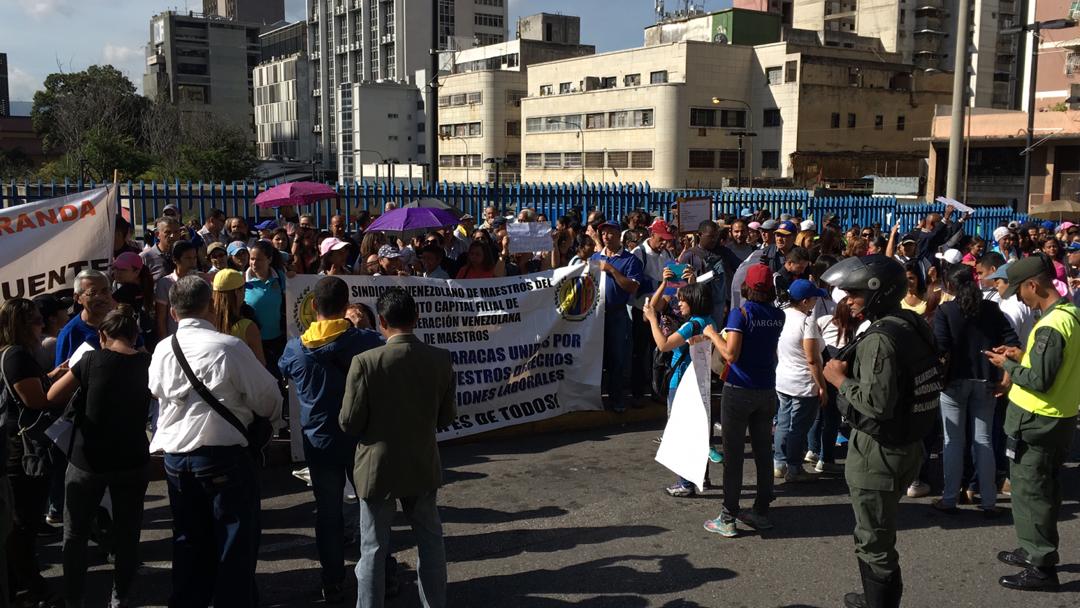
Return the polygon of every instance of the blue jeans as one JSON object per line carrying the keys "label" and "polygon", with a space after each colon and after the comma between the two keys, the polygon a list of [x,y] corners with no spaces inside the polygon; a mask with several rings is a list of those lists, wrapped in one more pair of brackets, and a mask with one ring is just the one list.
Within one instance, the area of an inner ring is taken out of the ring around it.
{"label": "blue jeans", "polygon": [[785,463],[790,467],[800,467],[804,460],[807,444],[807,435],[816,418],[818,412],[821,408],[821,400],[817,397],[796,397],[777,392],[778,403],[777,422],[774,438],[773,453],[774,466]]}
{"label": "blue jeans", "polygon": [[607,373],[607,389],[612,408],[619,412],[625,408],[624,395],[632,358],[631,320],[625,306],[608,307],[605,312],[605,324],[603,365]]}
{"label": "blue jeans", "polygon": [[970,419],[973,436],[973,448],[982,508],[987,509],[994,507],[996,499],[995,459],[991,437],[994,419],[995,403],[989,382],[980,380],[958,379],[950,382],[940,396],[940,406],[944,431],[943,461],[944,483],[942,502],[948,506],[955,506],[962,481],[965,444],[965,429]]}
{"label": "blue jeans", "polygon": [[828,390],[829,398],[828,403],[820,409],[807,437],[809,451],[815,453],[824,463],[834,463],[836,443],[841,417],[837,405],[837,392],[831,385]]}
{"label": "blue jeans", "polygon": [[322,570],[322,582],[324,586],[344,583],[346,577],[344,549],[345,519],[343,499],[343,490],[347,479],[352,480],[352,464],[321,462],[308,458],[308,465],[316,507],[315,530],[316,545]]}
{"label": "blue jeans", "polygon": [[173,516],[173,544],[172,595],[169,602],[170,608],[205,607],[212,602],[215,606],[255,607],[258,603],[255,575],[260,537],[260,494],[253,460],[246,448],[235,446],[202,447],[188,453],[164,455],[170,505]]}
{"label": "blue jeans", "polygon": [[[435,490],[420,496],[400,499],[404,515],[410,523],[415,536],[418,555],[417,573],[420,601],[423,608],[442,608],[446,606],[447,571],[442,526],[436,505]],[[356,567],[358,594],[357,608],[380,608],[384,605],[386,557],[390,549],[390,532],[396,509],[397,499],[377,500],[361,499],[360,504],[360,523],[361,555]]]}

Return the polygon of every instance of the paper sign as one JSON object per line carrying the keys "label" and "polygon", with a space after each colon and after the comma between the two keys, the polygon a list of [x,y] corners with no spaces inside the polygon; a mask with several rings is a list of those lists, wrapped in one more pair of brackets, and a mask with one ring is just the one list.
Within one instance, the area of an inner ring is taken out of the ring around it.
{"label": "paper sign", "polygon": [[[672,404],[672,409],[655,460],[676,474],[694,484],[699,490],[703,488],[710,446],[710,434],[707,396],[711,379],[709,373],[709,358],[712,345],[707,341],[691,347],[691,362],[680,380]],[[704,360],[704,373],[701,373],[701,360]]]}
{"label": "paper sign", "polygon": [[72,367],[87,353],[95,350],[89,343],[83,342],[71,355],[68,361],[68,368]]}
{"label": "paper sign", "polygon": [[973,213],[974,209],[953,199],[944,196],[940,196],[935,199],[935,201],[953,207],[958,211],[962,213]]}
{"label": "paper sign", "polygon": [[551,236],[551,229],[548,224],[536,222],[519,222],[506,225],[510,243],[509,248],[511,254],[550,251],[554,248]]}
{"label": "paper sign", "polygon": [[678,206],[679,230],[680,233],[696,232],[701,222],[713,220],[712,215],[713,202],[711,197],[700,197],[694,198],[679,199]]}

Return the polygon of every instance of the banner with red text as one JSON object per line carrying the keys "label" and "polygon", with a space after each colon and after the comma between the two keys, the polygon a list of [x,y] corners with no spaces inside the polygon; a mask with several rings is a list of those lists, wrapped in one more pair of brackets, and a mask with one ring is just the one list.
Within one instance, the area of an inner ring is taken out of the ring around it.
{"label": "banner with red text", "polygon": [[0,301],[19,297],[28,298],[73,287],[73,279],[82,270],[89,267],[104,271],[109,268],[114,240],[115,188],[108,187],[0,209]]}
{"label": "banner with red text", "polygon": [[[601,409],[600,386],[603,354],[604,304],[600,271],[596,266],[584,265],[522,276],[491,279],[448,280],[408,277],[341,276],[350,287],[351,302],[362,304],[374,313],[378,296],[393,285],[406,289],[416,301],[420,315],[415,334],[427,343],[451,351],[457,383],[458,416],[451,425],[438,431],[440,441],[552,417],[569,411]],[[287,306],[289,337],[298,337],[314,319],[312,287],[323,277],[302,274],[287,281]],[[416,370],[416,381],[423,382],[424,370]]]}

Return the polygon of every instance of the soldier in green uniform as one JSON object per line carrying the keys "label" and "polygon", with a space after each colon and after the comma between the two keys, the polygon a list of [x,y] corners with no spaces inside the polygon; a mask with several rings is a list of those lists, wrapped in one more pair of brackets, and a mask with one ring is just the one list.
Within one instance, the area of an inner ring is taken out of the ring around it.
{"label": "soldier in green uniform", "polygon": [[1037,255],[1011,263],[1006,270],[1009,286],[1004,297],[1015,294],[1028,306],[1041,312],[1041,317],[1029,336],[1025,351],[1012,347],[1001,346],[986,354],[991,363],[1004,369],[1012,383],[1004,425],[1007,455],[1009,459],[1013,518],[1020,547],[1012,551],[999,552],[997,558],[1004,563],[1025,568],[1016,575],[1000,577],[999,583],[1008,588],[1022,590],[1055,590],[1059,583],[1055,567],[1059,560],[1057,522],[1062,500],[1060,473],[1076,427],[1080,392],[1080,310],[1058,294],[1053,284],[1054,266],[1046,256]]}
{"label": "soldier in green uniform", "polygon": [[900,499],[917,475],[924,457],[922,439],[933,427],[938,411],[938,396],[943,386],[942,369],[928,324],[919,315],[901,309],[900,302],[907,288],[905,270],[899,263],[883,254],[845,259],[823,274],[822,280],[847,292],[853,312],[861,312],[874,323],[825,367],[825,379],[838,389],[840,411],[852,426],[845,471],[856,521],[854,536],[863,592],[846,594],[843,601],[848,608],[892,608],[899,607],[903,588],[896,543],[896,513]]}

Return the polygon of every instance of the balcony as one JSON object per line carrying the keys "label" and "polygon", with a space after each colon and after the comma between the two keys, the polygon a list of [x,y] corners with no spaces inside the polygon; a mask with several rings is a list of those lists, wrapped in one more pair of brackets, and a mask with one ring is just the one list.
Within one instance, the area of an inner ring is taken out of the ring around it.
{"label": "balcony", "polygon": [[926,30],[941,31],[943,20],[940,16],[931,14],[916,16],[914,27],[915,31]]}
{"label": "balcony", "polygon": [[1016,15],[1016,6],[1014,0],[999,0],[998,10],[999,14],[1008,15]]}
{"label": "balcony", "polygon": [[939,55],[928,53],[914,55],[913,61],[916,67],[923,70],[932,69],[941,69],[942,65],[942,57]]}
{"label": "balcony", "polygon": [[913,51],[918,54],[931,54],[936,55],[941,54],[943,38],[931,36],[922,36],[915,38],[913,46]]}

